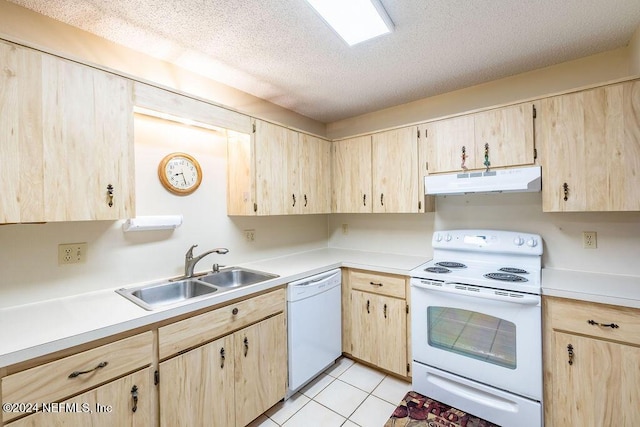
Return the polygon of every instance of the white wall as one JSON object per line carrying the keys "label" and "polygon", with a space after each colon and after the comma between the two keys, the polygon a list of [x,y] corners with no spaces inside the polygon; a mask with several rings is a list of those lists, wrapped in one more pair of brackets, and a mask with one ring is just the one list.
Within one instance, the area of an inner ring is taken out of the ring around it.
{"label": "white wall", "polygon": [[[354,249],[359,250],[421,256],[428,258],[432,256],[431,239],[434,228],[434,212],[424,214],[333,214],[329,216],[329,247]],[[348,224],[348,234],[343,233],[342,224]]]}
{"label": "white wall", "polygon": [[[438,197],[436,201],[436,212],[429,214],[399,215],[330,215],[329,224],[330,246],[355,249],[383,251],[429,256],[433,254],[430,242],[432,231],[462,228],[481,228],[520,231],[540,234],[544,241],[543,265],[547,267],[594,272],[640,276],[640,212],[594,213],[542,213],[541,193],[515,193],[511,194],[474,195]],[[582,249],[582,231],[597,231],[597,249]],[[343,236],[341,224],[349,223],[349,234]]]}
{"label": "white wall", "polygon": [[[227,255],[211,255],[201,261],[196,270],[210,269],[213,262],[226,265],[277,256],[293,252],[325,247],[327,242],[327,215],[264,217],[239,217],[231,218],[226,215],[226,140],[223,135],[199,128],[189,127],[144,116],[135,116],[136,189],[137,215],[184,214],[184,224],[174,231],[160,231],[125,233],[121,230],[122,221],[77,222],[11,225],[0,226],[0,272],[0,308],[102,289],[115,288],[139,282],[179,275],[183,272],[184,254],[191,244],[197,244],[196,255],[207,249],[223,246],[231,249]],[[175,151],[183,151],[195,156],[202,165],[204,178],[201,187],[192,195],[184,197],[175,196],[162,188],[157,177],[157,165],[165,155]],[[57,244],[75,242],[88,242],[88,258],[85,264],[57,266]],[[255,229],[256,242],[249,244],[244,241],[244,229]]]}

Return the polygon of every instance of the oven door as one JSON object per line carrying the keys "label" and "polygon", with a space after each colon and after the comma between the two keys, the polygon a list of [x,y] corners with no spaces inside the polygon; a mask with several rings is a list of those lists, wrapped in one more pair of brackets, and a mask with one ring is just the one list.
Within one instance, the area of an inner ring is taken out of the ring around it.
{"label": "oven door", "polygon": [[542,401],[541,301],[540,296],[477,287],[454,283],[445,283],[413,278],[411,282],[412,330],[412,348],[414,360],[460,376],[536,400]]}

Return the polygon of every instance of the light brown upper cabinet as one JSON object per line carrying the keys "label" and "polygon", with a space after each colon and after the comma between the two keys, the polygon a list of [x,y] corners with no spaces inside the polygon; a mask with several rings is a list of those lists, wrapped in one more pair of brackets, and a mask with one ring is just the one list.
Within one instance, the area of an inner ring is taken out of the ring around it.
{"label": "light brown upper cabinet", "polygon": [[274,215],[330,213],[330,199],[331,167],[331,142],[326,140],[301,133],[261,120],[255,120],[255,131],[251,135],[228,131],[228,176],[227,209],[228,215]]}
{"label": "light brown upper cabinet", "polygon": [[422,126],[427,144],[428,173],[439,173],[523,165],[534,164],[534,103],[523,103],[515,105],[428,123]]}
{"label": "light brown upper cabinet", "polygon": [[332,187],[333,193],[333,213],[367,213],[372,211],[372,184],[371,171],[372,165],[371,161],[372,157],[371,135],[337,141],[333,142],[334,149],[332,175],[333,179]]}
{"label": "light brown upper cabinet", "polygon": [[7,71],[0,76],[0,137],[2,141],[0,156],[3,166],[0,176],[3,187],[0,214],[1,222],[25,222],[123,219],[134,215],[133,99],[131,82],[126,79],[66,60],[0,41],[0,61]]}
{"label": "light brown upper cabinet", "polygon": [[372,177],[373,199],[373,212],[380,213],[388,212],[417,213],[423,208],[418,193],[419,182],[418,175],[418,130],[417,125],[398,129],[372,134]]}
{"label": "light brown upper cabinet", "polygon": [[632,81],[544,99],[539,104],[536,134],[541,153],[543,210],[547,212],[562,211],[640,211],[640,199],[638,191],[640,187],[640,82]]}
{"label": "light brown upper cabinet", "polygon": [[0,170],[0,180],[2,191],[0,191],[0,222],[5,223],[32,222],[42,221],[44,217],[44,194],[43,183],[44,175],[42,129],[42,55],[31,50],[0,42],[0,66],[4,69],[0,76],[0,158],[2,166]]}
{"label": "light brown upper cabinet", "polygon": [[416,213],[425,211],[424,192],[419,192],[421,176],[418,169],[418,130],[417,125],[338,141],[334,141],[333,174],[333,213]]}
{"label": "light brown upper cabinet", "polygon": [[307,214],[323,214],[331,212],[331,142],[326,140],[302,133],[298,137],[297,150],[289,150],[295,154],[294,158],[296,163],[298,180],[293,177],[294,182],[291,187],[298,189],[292,193],[297,195],[295,205],[292,213]]}

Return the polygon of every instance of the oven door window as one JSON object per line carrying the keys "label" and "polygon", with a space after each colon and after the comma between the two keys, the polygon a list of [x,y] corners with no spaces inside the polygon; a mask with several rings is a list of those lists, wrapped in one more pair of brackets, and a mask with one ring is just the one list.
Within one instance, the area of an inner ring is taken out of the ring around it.
{"label": "oven door window", "polygon": [[429,306],[427,310],[428,336],[428,344],[433,347],[461,355],[490,363],[511,369],[516,369],[517,365],[516,350],[516,327],[514,323],[499,318],[468,310],[447,307]]}

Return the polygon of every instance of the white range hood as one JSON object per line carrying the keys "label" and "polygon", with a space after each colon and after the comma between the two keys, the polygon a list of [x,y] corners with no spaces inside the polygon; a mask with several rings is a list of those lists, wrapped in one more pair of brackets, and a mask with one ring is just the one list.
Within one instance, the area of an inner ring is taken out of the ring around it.
{"label": "white range hood", "polygon": [[425,195],[449,195],[473,193],[508,192],[537,192],[541,191],[541,168],[538,166],[530,167],[516,168],[497,170],[487,172],[479,171],[461,173],[434,175],[425,176]]}

